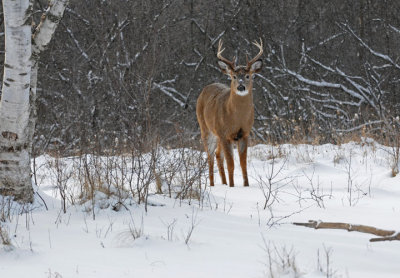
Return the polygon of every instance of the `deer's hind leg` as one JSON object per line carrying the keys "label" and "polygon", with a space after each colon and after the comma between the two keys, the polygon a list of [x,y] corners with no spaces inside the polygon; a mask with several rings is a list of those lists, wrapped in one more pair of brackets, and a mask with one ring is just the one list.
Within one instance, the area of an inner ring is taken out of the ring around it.
{"label": "deer's hind leg", "polygon": [[210,132],[202,132],[202,139],[204,146],[205,150],[207,153],[208,162],[209,170],[209,174],[210,186],[214,186],[214,156],[217,146],[217,137]]}
{"label": "deer's hind leg", "polygon": [[240,140],[238,142],[238,149],[240,161],[241,169],[242,169],[243,183],[244,186],[249,186],[247,170],[247,156],[248,140],[248,136],[244,137]]}
{"label": "deer's hind leg", "polygon": [[222,184],[227,184],[224,168],[224,155],[221,144],[219,141],[217,147],[216,152],[216,156],[217,164],[219,171],[220,176],[221,178]]}

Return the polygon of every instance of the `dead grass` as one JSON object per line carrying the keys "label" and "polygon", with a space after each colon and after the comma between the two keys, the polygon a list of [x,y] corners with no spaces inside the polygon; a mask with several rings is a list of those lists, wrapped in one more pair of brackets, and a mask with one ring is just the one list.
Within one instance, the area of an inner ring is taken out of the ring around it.
{"label": "dead grass", "polygon": [[8,233],[2,223],[0,223],[0,236],[1,244],[5,246],[12,246],[11,240]]}

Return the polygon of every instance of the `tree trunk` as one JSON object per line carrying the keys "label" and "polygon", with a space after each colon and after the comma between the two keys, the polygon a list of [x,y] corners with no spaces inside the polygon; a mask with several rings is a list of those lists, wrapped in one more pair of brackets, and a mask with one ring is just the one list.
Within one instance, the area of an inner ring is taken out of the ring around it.
{"label": "tree trunk", "polygon": [[33,202],[33,190],[31,181],[30,162],[30,155],[36,119],[36,111],[35,107],[38,67],[38,61],[41,53],[46,47],[50,41],[67,5],[68,0],[51,0],[49,6],[32,38],[31,27],[32,1],[28,0],[10,1],[3,1],[3,7],[5,27],[5,57],[4,72],[0,110],[0,195],[13,196],[15,200],[22,202]]}
{"label": "tree trunk", "polygon": [[3,1],[3,6],[5,29],[5,54],[4,73],[0,106],[0,194],[13,196],[15,200],[26,202],[33,202],[33,192],[30,174],[30,162],[29,145],[27,128],[29,120],[29,100],[31,69],[31,17],[32,7],[29,0],[23,0],[19,1]]}
{"label": "tree trunk", "polygon": [[63,15],[65,9],[68,4],[69,0],[51,0],[49,3],[49,7],[44,15],[40,23],[36,29],[33,35],[32,42],[32,63],[30,85],[30,114],[28,128],[28,136],[30,144],[30,151],[33,138],[37,116],[36,109],[36,99],[37,81],[39,65],[39,61],[40,55],[46,48],[51,40],[56,29]]}

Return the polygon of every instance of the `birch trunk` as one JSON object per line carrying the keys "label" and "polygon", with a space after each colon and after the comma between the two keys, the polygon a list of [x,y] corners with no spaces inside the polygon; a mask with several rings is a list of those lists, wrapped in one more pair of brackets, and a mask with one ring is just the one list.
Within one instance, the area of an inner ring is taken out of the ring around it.
{"label": "birch trunk", "polygon": [[8,0],[3,2],[3,7],[5,27],[5,57],[4,72],[0,110],[0,195],[6,195],[13,196],[15,200],[22,202],[33,202],[33,190],[31,181],[30,160],[30,155],[36,119],[36,105],[35,107],[39,56],[41,52],[45,49],[50,41],[67,5],[68,0],[51,0],[49,6],[33,36],[31,32],[31,21],[32,5],[30,0]]}
{"label": "birch trunk", "polygon": [[0,194],[13,196],[15,200],[26,202],[32,202],[33,198],[33,192],[30,174],[30,164],[29,145],[27,128],[29,120],[29,101],[31,70],[31,17],[32,7],[29,0],[12,1],[8,0],[3,2],[3,6],[5,30],[5,58],[1,100],[0,105]]}
{"label": "birch trunk", "polygon": [[49,7],[44,15],[40,23],[36,29],[33,35],[32,42],[32,64],[30,86],[30,113],[28,129],[28,134],[30,145],[30,151],[33,138],[37,116],[36,109],[36,99],[37,81],[39,65],[39,61],[40,55],[46,48],[50,42],[68,4],[69,0],[51,0],[49,3]]}

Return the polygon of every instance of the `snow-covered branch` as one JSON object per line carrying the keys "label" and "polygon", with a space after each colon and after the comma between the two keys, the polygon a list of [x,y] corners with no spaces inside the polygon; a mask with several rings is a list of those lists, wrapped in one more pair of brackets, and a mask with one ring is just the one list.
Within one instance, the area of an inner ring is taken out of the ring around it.
{"label": "snow-covered branch", "polygon": [[398,70],[400,70],[400,65],[395,62],[391,57],[385,54],[379,52],[375,50],[371,47],[361,38],[360,38],[348,24],[342,23],[338,25],[341,26],[343,28],[350,34],[366,49],[373,55],[389,63],[393,66]]}
{"label": "snow-covered branch", "polygon": [[181,98],[183,98],[185,97],[174,88],[166,86],[161,83],[159,83],[153,82],[153,86],[158,89],[162,92],[169,97],[180,106],[184,108],[185,106],[186,108],[186,103],[180,100],[176,95],[177,95]]}
{"label": "snow-covered branch", "polygon": [[318,81],[309,79],[291,70],[287,69],[286,68],[286,72],[300,81],[306,84],[311,85],[316,87],[329,88],[340,89],[342,90],[351,96],[356,98],[364,102],[364,98],[360,94],[353,90],[340,83],[335,83],[324,81]]}

